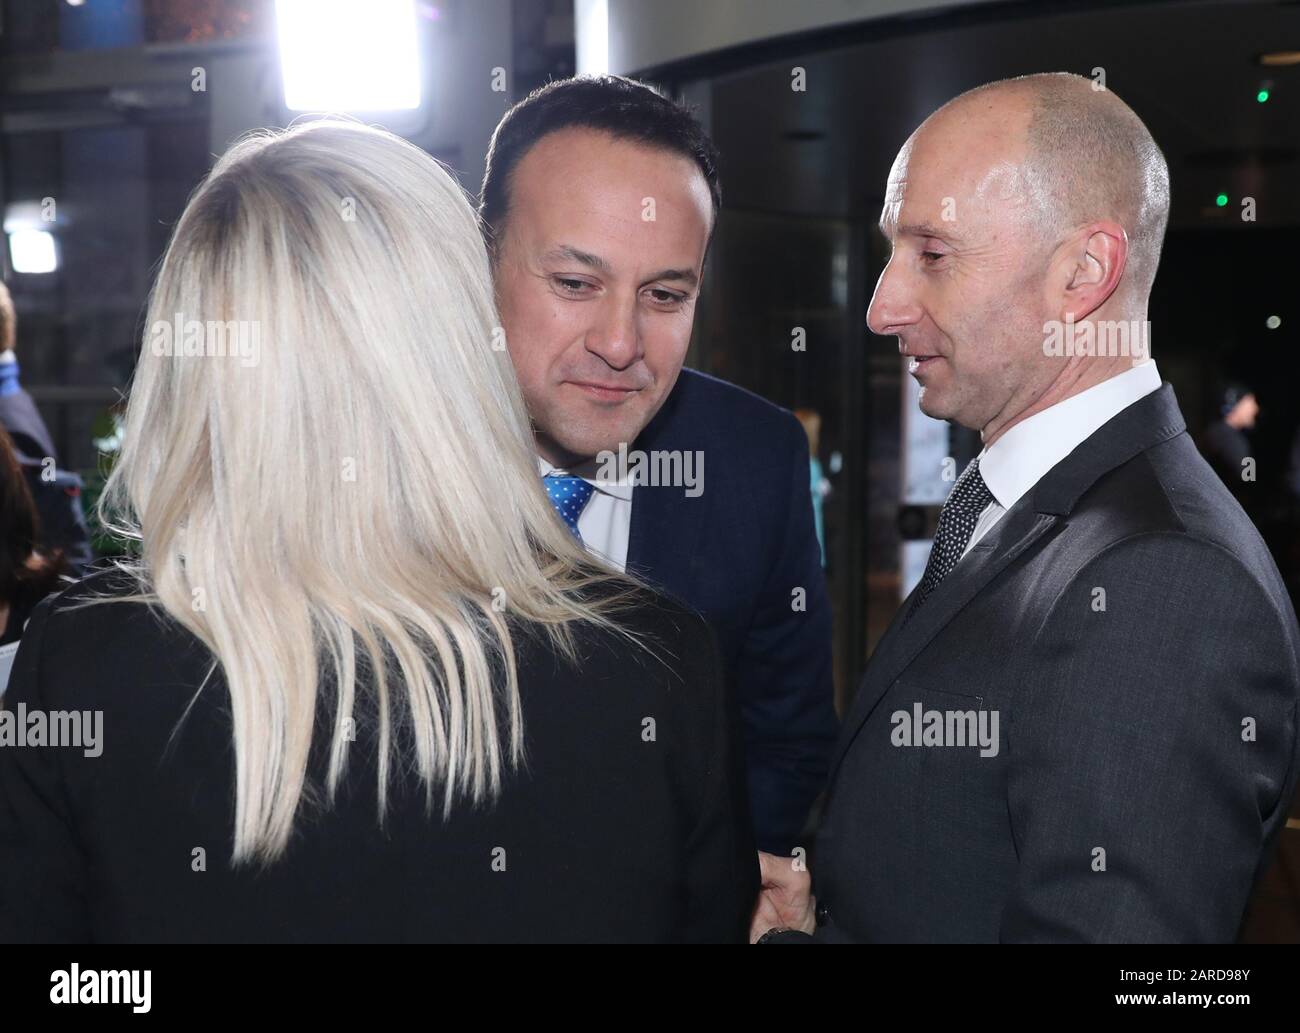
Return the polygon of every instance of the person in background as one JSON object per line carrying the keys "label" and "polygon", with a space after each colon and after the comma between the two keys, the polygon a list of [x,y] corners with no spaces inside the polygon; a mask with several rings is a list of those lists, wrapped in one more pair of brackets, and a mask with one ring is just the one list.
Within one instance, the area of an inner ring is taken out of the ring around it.
{"label": "person in background", "polygon": [[[507,356],[493,347],[496,313],[484,244],[473,210],[453,178],[422,150],[390,134],[353,123],[325,121],[244,139],[223,156],[186,206],[162,261],[128,405],[122,451],[100,502],[105,524],[138,543],[138,559],[91,576],[36,609],[18,653],[5,707],[102,714],[98,756],[76,749],[0,749],[0,941],[264,942],[742,941],[757,888],[757,866],[718,649],[703,619],[590,558],[556,516],[538,480],[525,408]],[[167,349],[172,320],[257,321],[261,345],[256,361]]]}
{"label": "person in background", "polygon": [[52,438],[32,398],[21,386],[19,365],[16,356],[17,320],[12,298],[6,286],[0,282],[0,425],[10,436],[14,451],[38,514],[42,545],[61,554],[68,573],[79,577],[88,570],[94,557],[81,500],[82,482],[77,474],[60,469]]}
{"label": "person in background", "polygon": [[1245,478],[1251,475],[1247,461],[1251,456],[1251,444],[1247,432],[1255,427],[1260,411],[1256,395],[1250,388],[1239,382],[1229,382],[1222,390],[1219,401],[1220,417],[1205,429],[1200,444],[1202,453],[1215,471],[1238,499],[1242,502],[1243,486],[1252,482]]}
{"label": "person in background", "polygon": [[[0,629],[0,648],[18,642],[28,619],[36,605],[60,584],[65,567],[60,552],[45,552],[40,545],[39,517],[9,434],[0,431]],[[0,659],[0,695],[5,690],[10,658]]]}
{"label": "person in background", "polygon": [[821,424],[820,414],[814,409],[796,409],[794,414],[801,424],[808,438],[810,461],[810,491],[814,514],[815,530],[821,553],[822,567],[826,568],[826,551],[824,521],[824,500],[833,490],[830,481],[825,475],[819,457],[819,443]]}
{"label": "person in background", "polygon": [[[806,437],[791,413],[735,386],[684,368],[705,257],[720,209],[716,148],[689,112],[640,83],[612,75],[554,81],[508,111],[492,136],[479,211],[487,234],[505,338],[532,419],[539,470],[562,517],[591,552],[669,592],[708,619],[720,640],[726,670],[741,711],[750,800],[757,842],[766,850],[786,853],[798,842],[810,809],[823,787],[837,723],[833,702],[831,612],[813,522]],[[628,455],[627,470],[612,460]]]}

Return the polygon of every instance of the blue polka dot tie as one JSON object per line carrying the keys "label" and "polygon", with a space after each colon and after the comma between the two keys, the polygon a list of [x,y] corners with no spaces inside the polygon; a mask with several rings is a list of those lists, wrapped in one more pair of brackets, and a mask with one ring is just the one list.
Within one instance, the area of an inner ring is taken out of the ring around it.
{"label": "blue polka dot tie", "polygon": [[542,478],[549,499],[559,516],[574,535],[581,541],[581,537],[578,527],[578,519],[595,490],[591,484],[579,477],[568,475],[549,475]]}

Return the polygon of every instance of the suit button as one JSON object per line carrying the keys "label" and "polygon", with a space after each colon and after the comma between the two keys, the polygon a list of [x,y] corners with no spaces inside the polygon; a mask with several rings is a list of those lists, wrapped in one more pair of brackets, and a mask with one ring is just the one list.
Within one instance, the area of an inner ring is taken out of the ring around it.
{"label": "suit button", "polygon": [[817,904],[815,912],[815,919],[816,925],[820,927],[832,924],[831,912],[829,906],[826,902],[822,901]]}

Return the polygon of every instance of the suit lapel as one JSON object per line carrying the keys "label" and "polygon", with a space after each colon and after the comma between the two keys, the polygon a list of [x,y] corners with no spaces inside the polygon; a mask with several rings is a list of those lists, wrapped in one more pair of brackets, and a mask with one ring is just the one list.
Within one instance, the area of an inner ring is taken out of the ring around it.
{"label": "suit lapel", "polygon": [[1146,450],[1185,432],[1185,424],[1168,383],[1117,414],[1046,474],[960,562],[909,622],[901,617],[913,603],[909,596],[870,660],[862,684],[844,719],[841,735],[830,769],[832,780],[843,757],[882,696],[913,660],[998,574],[1068,516],[1082,495],[1107,473]]}
{"label": "suit lapel", "polygon": [[849,709],[831,767],[832,778],[845,753],[885,692],[942,629],[1003,570],[1058,523],[1058,516],[1036,513],[1027,495],[998,522],[985,538],[972,548],[908,621],[903,616],[912,606],[912,597],[905,603],[871,659],[865,679]]}
{"label": "suit lapel", "polygon": [[703,510],[707,493],[695,499],[684,499],[681,487],[638,485],[633,492],[626,570],[681,597],[689,593],[700,531],[704,523]]}
{"label": "suit lapel", "polygon": [[[693,498],[685,496],[683,486],[658,486],[640,484],[633,489],[626,571],[664,589],[682,600],[691,599],[701,538],[711,507],[711,496],[708,490]],[[647,453],[657,448],[668,449],[659,435],[646,435],[635,446]]]}

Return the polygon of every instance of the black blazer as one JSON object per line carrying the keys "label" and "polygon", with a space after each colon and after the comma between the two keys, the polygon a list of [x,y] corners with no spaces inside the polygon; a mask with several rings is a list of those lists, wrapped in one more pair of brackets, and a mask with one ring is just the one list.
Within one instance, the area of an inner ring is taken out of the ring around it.
{"label": "black blazer", "polygon": [[838,724],[834,710],[831,650],[832,622],[811,505],[808,442],[795,416],[745,390],[685,368],[664,406],[639,437],[635,447],[643,451],[698,451],[704,455],[703,493],[689,498],[680,487],[638,485],[634,492],[626,569],[661,587],[705,616],[717,635],[741,713],[751,806],[758,846],[773,853],[786,853],[795,845],[811,805],[823,788]]}
{"label": "black blazer", "polygon": [[[72,748],[0,747],[0,941],[742,941],[757,888],[757,867],[716,649],[702,620],[649,592],[624,623],[660,643],[661,663],[606,632],[578,629],[580,666],[574,667],[527,635],[519,636],[520,681],[529,761],[527,771],[510,777],[495,808],[427,817],[414,778],[395,788],[384,830],[377,824],[374,742],[360,729],[336,806],[303,809],[287,854],[265,871],[229,869],[233,822],[233,753],[228,697],[219,675],[203,690],[183,723],[181,717],[209,669],[210,655],[190,633],[136,603],[70,608],[90,594],[121,591],[102,572],[38,607],[21,645],[4,707],[103,711],[100,757]],[[314,748],[311,772],[323,784],[324,752]]]}
{"label": "black blazer", "polygon": [[0,424],[10,435],[19,456],[37,460],[47,457],[57,460],[52,438],[30,394],[22,388],[0,396]]}
{"label": "black blazer", "polygon": [[[973,549],[904,625],[909,599],[876,650],[845,720],[813,867],[820,908],[818,938],[831,941],[1232,941],[1266,852],[1285,820],[1297,773],[1300,631],[1276,567],[1255,529],[1190,441],[1171,388],[1167,385],[1119,413],[1040,480]],[[923,712],[999,716],[1000,750],[992,757],[971,746],[895,745],[917,704]]]}

